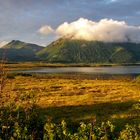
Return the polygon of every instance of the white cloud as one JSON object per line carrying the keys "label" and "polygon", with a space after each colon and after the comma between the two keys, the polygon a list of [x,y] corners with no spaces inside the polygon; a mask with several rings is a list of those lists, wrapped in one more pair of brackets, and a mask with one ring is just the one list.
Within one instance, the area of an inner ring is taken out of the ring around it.
{"label": "white cloud", "polygon": [[70,37],[73,39],[81,39],[91,41],[95,41],[114,42],[131,42],[140,43],[140,27],[136,26],[132,26],[128,25],[125,21],[119,21],[111,19],[102,19],[99,21],[94,21],[83,18],[79,18],[79,19],[70,23],[66,22],[58,26],[56,30],[52,29],[51,27],[47,25],[43,26],[39,29],[39,33],[46,35],[50,34],[48,33],[53,33],[56,35],[61,36]]}
{"label": "white cloud", "polygon": [[1,41],[0,44],[0,48],[7,44],[9,42],[5,41]]}
{"label": "white cloud", "polygon": [[70,36],[74,39],[82,39],[91,41],[94,40],[109,42],[128,42],[126,41],[140,43],[140,27],[136,26],[129,26],[126,22],[122,21],[119,21],[111,19],[103,19],[97,22],[90,20],[82,18],[81,18],[76,21],[70,23],[66,22],[65,22],[59,26],[58,27],[55,32],[61,36]]}
{"label": "white cloud", "polygon": [[41,34],[47,35],[53,32],[54,30],[50,27],[52,26],[46,25],[44,26],[43,26],[37,31]]}

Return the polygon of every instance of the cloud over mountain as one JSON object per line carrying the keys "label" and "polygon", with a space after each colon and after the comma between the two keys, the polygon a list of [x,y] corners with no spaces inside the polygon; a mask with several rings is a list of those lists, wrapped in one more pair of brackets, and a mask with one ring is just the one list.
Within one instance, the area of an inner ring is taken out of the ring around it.
{"label": "cloud over mountain", "polygon": [[54,30],[50,27],[52,26],[46,25],[44,26],[43,26],[37,31],[42,34],[47,35],[53,32]]}
{"label": "cloud over mountain", "polygon": [[91,41],[94,40],[109,42],[134,42],[139,43],[140,41],[140,27],[136,26],[131,26],[127,24],[127,23],[123,21],[119,21],[111,19],[103,19],[98,22],[97,22],[83,18],[81,18],[76,21],[70,23],[66,22],[65,22],[59,26],[58,27],[56,30],[56,34],[58,34],[61,36],[70,36],[74,39],[82,39]]}

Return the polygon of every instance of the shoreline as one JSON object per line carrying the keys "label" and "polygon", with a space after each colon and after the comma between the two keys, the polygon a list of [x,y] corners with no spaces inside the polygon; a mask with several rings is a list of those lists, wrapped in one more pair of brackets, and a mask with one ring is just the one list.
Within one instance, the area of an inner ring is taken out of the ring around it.
{"label": "shoreline", "polygon": [[122,64],[92,64],[94,63],[90,64],[81,64],[83,63],[75,64],[71,64],[55,63],[49,63],[39,62],[41,63],[37,62],[18,62],[10,63],[11,62],[5,64],[5,68],[9,70],[24,70],[22,69],[26,70],[35,68],[52,67],[52,68],[63,67],[110,67],[125,66],[140,66],[140,63],[136,63]]}

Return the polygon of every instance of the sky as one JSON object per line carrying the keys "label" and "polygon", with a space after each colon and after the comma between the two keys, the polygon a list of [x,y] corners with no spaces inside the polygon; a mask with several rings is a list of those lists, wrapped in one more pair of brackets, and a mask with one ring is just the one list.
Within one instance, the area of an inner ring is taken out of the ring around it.
{"label": "sky", "polygon": [[[121,31],[124,41],[126,38],[126,32],[129,36],[128,38],[133,40],[134,36],[138,38],[133,41],[138,41],[140,36],[140,0],[0,0],[0,46],[1,46],[12,40],[19,40],[23,41],[37,44],[42,45],[46,45],[55,40],[61,36],[70,35],[74,36],[76,38],[83,38],[83,32],[88,40],[92,40],[96,33],[100,33],[103,37],[99,37],[100,40],[104,40],[109,38],[109,36],[104,37],[105,35],[101,32],[111,32],[111,37],[112,35],[116,36],[118,34],[113,32],[113,29],[108,31],[105,27],[113,27],[117,28],[119,34]],[[79,23],[81,28],[79,30]],[[104,24],[103,27],[99,25]],[[94,29],[97,32],[93,32]],[[90,29],[91,26],[92,32]],[[95,29],[95,25],[97,25]],[[132,34],[129,33],[132,32]]]}

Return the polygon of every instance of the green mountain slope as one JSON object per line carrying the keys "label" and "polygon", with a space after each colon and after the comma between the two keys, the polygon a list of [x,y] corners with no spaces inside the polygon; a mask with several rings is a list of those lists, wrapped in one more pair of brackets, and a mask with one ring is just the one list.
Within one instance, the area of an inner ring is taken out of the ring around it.
{"label": "green mountain slope", "polygon": [[38,56],[35,54],[39,51],[44,47],[39,46],[35,44],[26,43],[16,40],[14,40],[12,41],[6,45],[1,48],[0,49],[0,56],[2,56],[4,54],[8,61],[32,61],[39,60]]}
{"label": "green mountain slope", "polygon": [[57,40],[56,40],[46,47],[45,48],[37,45],[14,40],[9,43],[1,48],[0,49],[0,55],[1,57],[4,53],[8,61],[43,61],[53,63],[101,63],[99,64],[106,63],[133,63],[140,62],[140,44],[132,43],[108,43],[96,41],[75,40],[61,38]]}
{"label": "green mountain slope", "polygon": [[37,55],[43,60],[50,62],[72,63],[127,63],[140,62],[140,44],[132,43],[108,43],[96,41],[92,41],[78,40],[65,39],[61,38],[56,41],[53,42],[45,48],[38,52]]}

